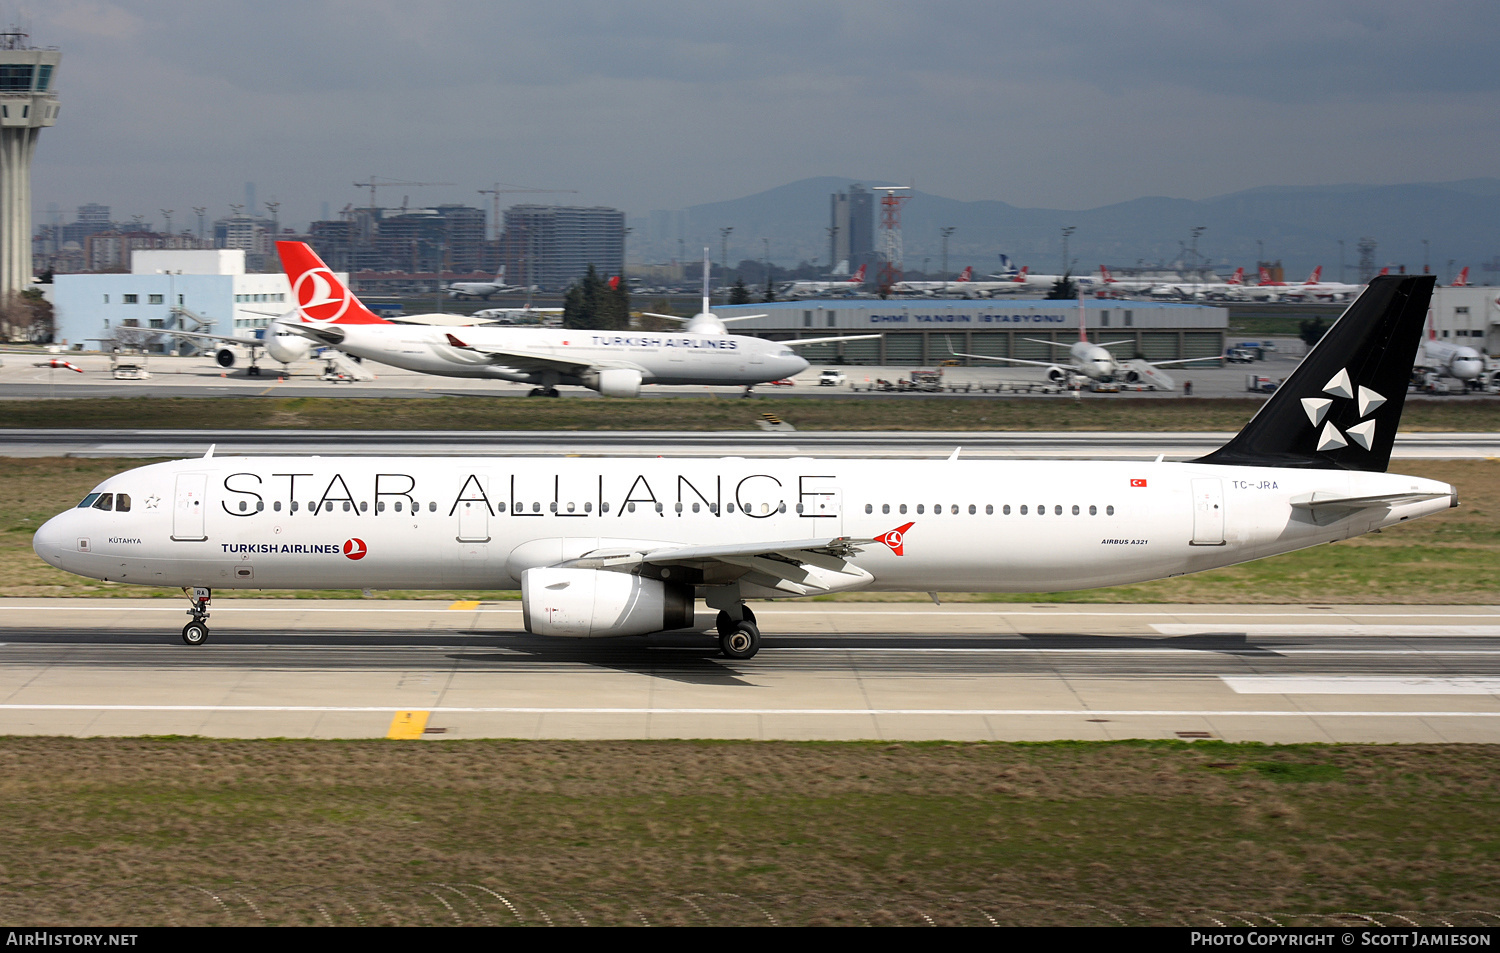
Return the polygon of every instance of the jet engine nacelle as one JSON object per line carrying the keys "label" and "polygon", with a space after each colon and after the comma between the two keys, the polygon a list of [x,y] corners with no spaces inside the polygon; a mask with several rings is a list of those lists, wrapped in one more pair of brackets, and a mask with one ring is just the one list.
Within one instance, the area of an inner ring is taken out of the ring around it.
{"label": "jet engine nacelle", "polygon": [[538,635],[568,637],[600,637],[644,634],[693,625],[694,612],[694,588],[626,573],[590,569],[546,568],[527,569],[521,576],[523,622],[527,631]]}
{"label": "jet engine nacelle", "polygon": [[216,362],[220,367],[229,368],[233,366],[236,358],[234,352],[230,349],[226,347],[218,350],[215,355]]}
{"label": "jet engine nacelle", "polygon": [[313,349],[313,341],[294,332],[279,331],[274,325],[266,337],[266,351],[275,360],[284,364],[288,364],[309,358]]}
{"label": "jet engine nacelle", "polygon": [[639,396],[642,379],[641,371],[625,368],[606,368],[585,372],[581,377],[583,384],[607,397],[635,397]]}
{"label": "jet engine nacelle", "polygon": [[1046,369],[1046,376],[1052,383],[1062,384],[1067,382],[1069,378],[1069,373],[1065,368],[1054,365]]}

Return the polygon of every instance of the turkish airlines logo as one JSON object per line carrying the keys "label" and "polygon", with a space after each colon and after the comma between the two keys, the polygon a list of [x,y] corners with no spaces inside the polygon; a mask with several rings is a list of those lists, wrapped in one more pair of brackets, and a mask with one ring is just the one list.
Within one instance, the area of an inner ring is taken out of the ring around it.
{"label": "turkish airlines logo", "polygon": [[293,291],[300,311],[307,322],[324,324],[336,322],[349,309],[350,297],[347,291],[327,267],[316,267],[305,272],[297,278]]}
{"label": "turkish airlines logo", "polygon": [[342,552],[348,558],[352,560],[357,560],[361,559],[366,555],[368,550],[364,540],[357,538],[351,538],[343,544]]}
{"label": "turkish airlines logo", "polygon": [[1133,488],[1147,488],[1147,480],[1145,479],[1132,478],[1129,485]]}
{"label": "turkish airlines logo", "polygon": [[886,533],[877,539],[889,548],[895,555],[900,556],[904,555],[904,533],[913,526],[915,522],[909,522]]}

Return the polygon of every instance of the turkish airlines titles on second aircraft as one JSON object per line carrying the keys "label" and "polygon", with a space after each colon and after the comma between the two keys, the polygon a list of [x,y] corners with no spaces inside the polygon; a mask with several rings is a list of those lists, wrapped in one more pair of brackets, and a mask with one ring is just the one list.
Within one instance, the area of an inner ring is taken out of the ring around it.
{"label": "turkish airlines titles on second aircraft", "polygon": [[643,384],[747,386],[789,377],[805,369],[809,364],[784,344],[750,336],[661,332],[651,333],[503,327],[454,328],[392,323],[370,312],[305,243],[276,243],[299,310],[273,326],[273,337],[286,333],[363,358],[419,372],[444,376],[506,380],[534,384],[533,395],[557,396],[558,384],[582,385],[608,396],[637,397]]}

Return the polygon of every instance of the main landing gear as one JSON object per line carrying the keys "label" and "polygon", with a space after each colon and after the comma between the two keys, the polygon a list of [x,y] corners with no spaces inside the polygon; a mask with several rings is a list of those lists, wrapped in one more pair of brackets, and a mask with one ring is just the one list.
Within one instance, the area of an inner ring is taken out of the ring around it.
{"label": "main landing gear", "polygon": [[554,398],[561,396],[556,387],[535,387],[528,393],[527,397],[545,396]]}
{"label": "main landing gear", "polygon": [[185,625],[182,631],[182,640],[190,646],[199,646],[205,642],[209,633],[207,622],[209,615],[208,606],[211,600],[211,592],[210,588],[197,587],[183,589],[184,593],[189,599],[192,607],[186,612],[192,617],[192,621]]}
{"label": "main landing gear", "polygon": [[739,608],[744,618],[735,621],[728,610],[720,610],[716,622],[721,652],[725,657],[737,660],[747,660],[754,657],[760,651],[761,635],[755,620],[753,611],[742,604]]}

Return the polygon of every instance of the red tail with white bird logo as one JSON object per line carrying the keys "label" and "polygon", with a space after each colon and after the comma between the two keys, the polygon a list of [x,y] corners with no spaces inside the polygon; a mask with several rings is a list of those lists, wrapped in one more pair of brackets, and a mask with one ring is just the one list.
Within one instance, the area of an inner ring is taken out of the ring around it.
{"label": "red tail with white bird logo", "polygon": [[291,285],[293,298],[302,321],[309,324],[390,324],[368,310],[307,244],[300,242],[277,241],[277,249],[285,272]]}

